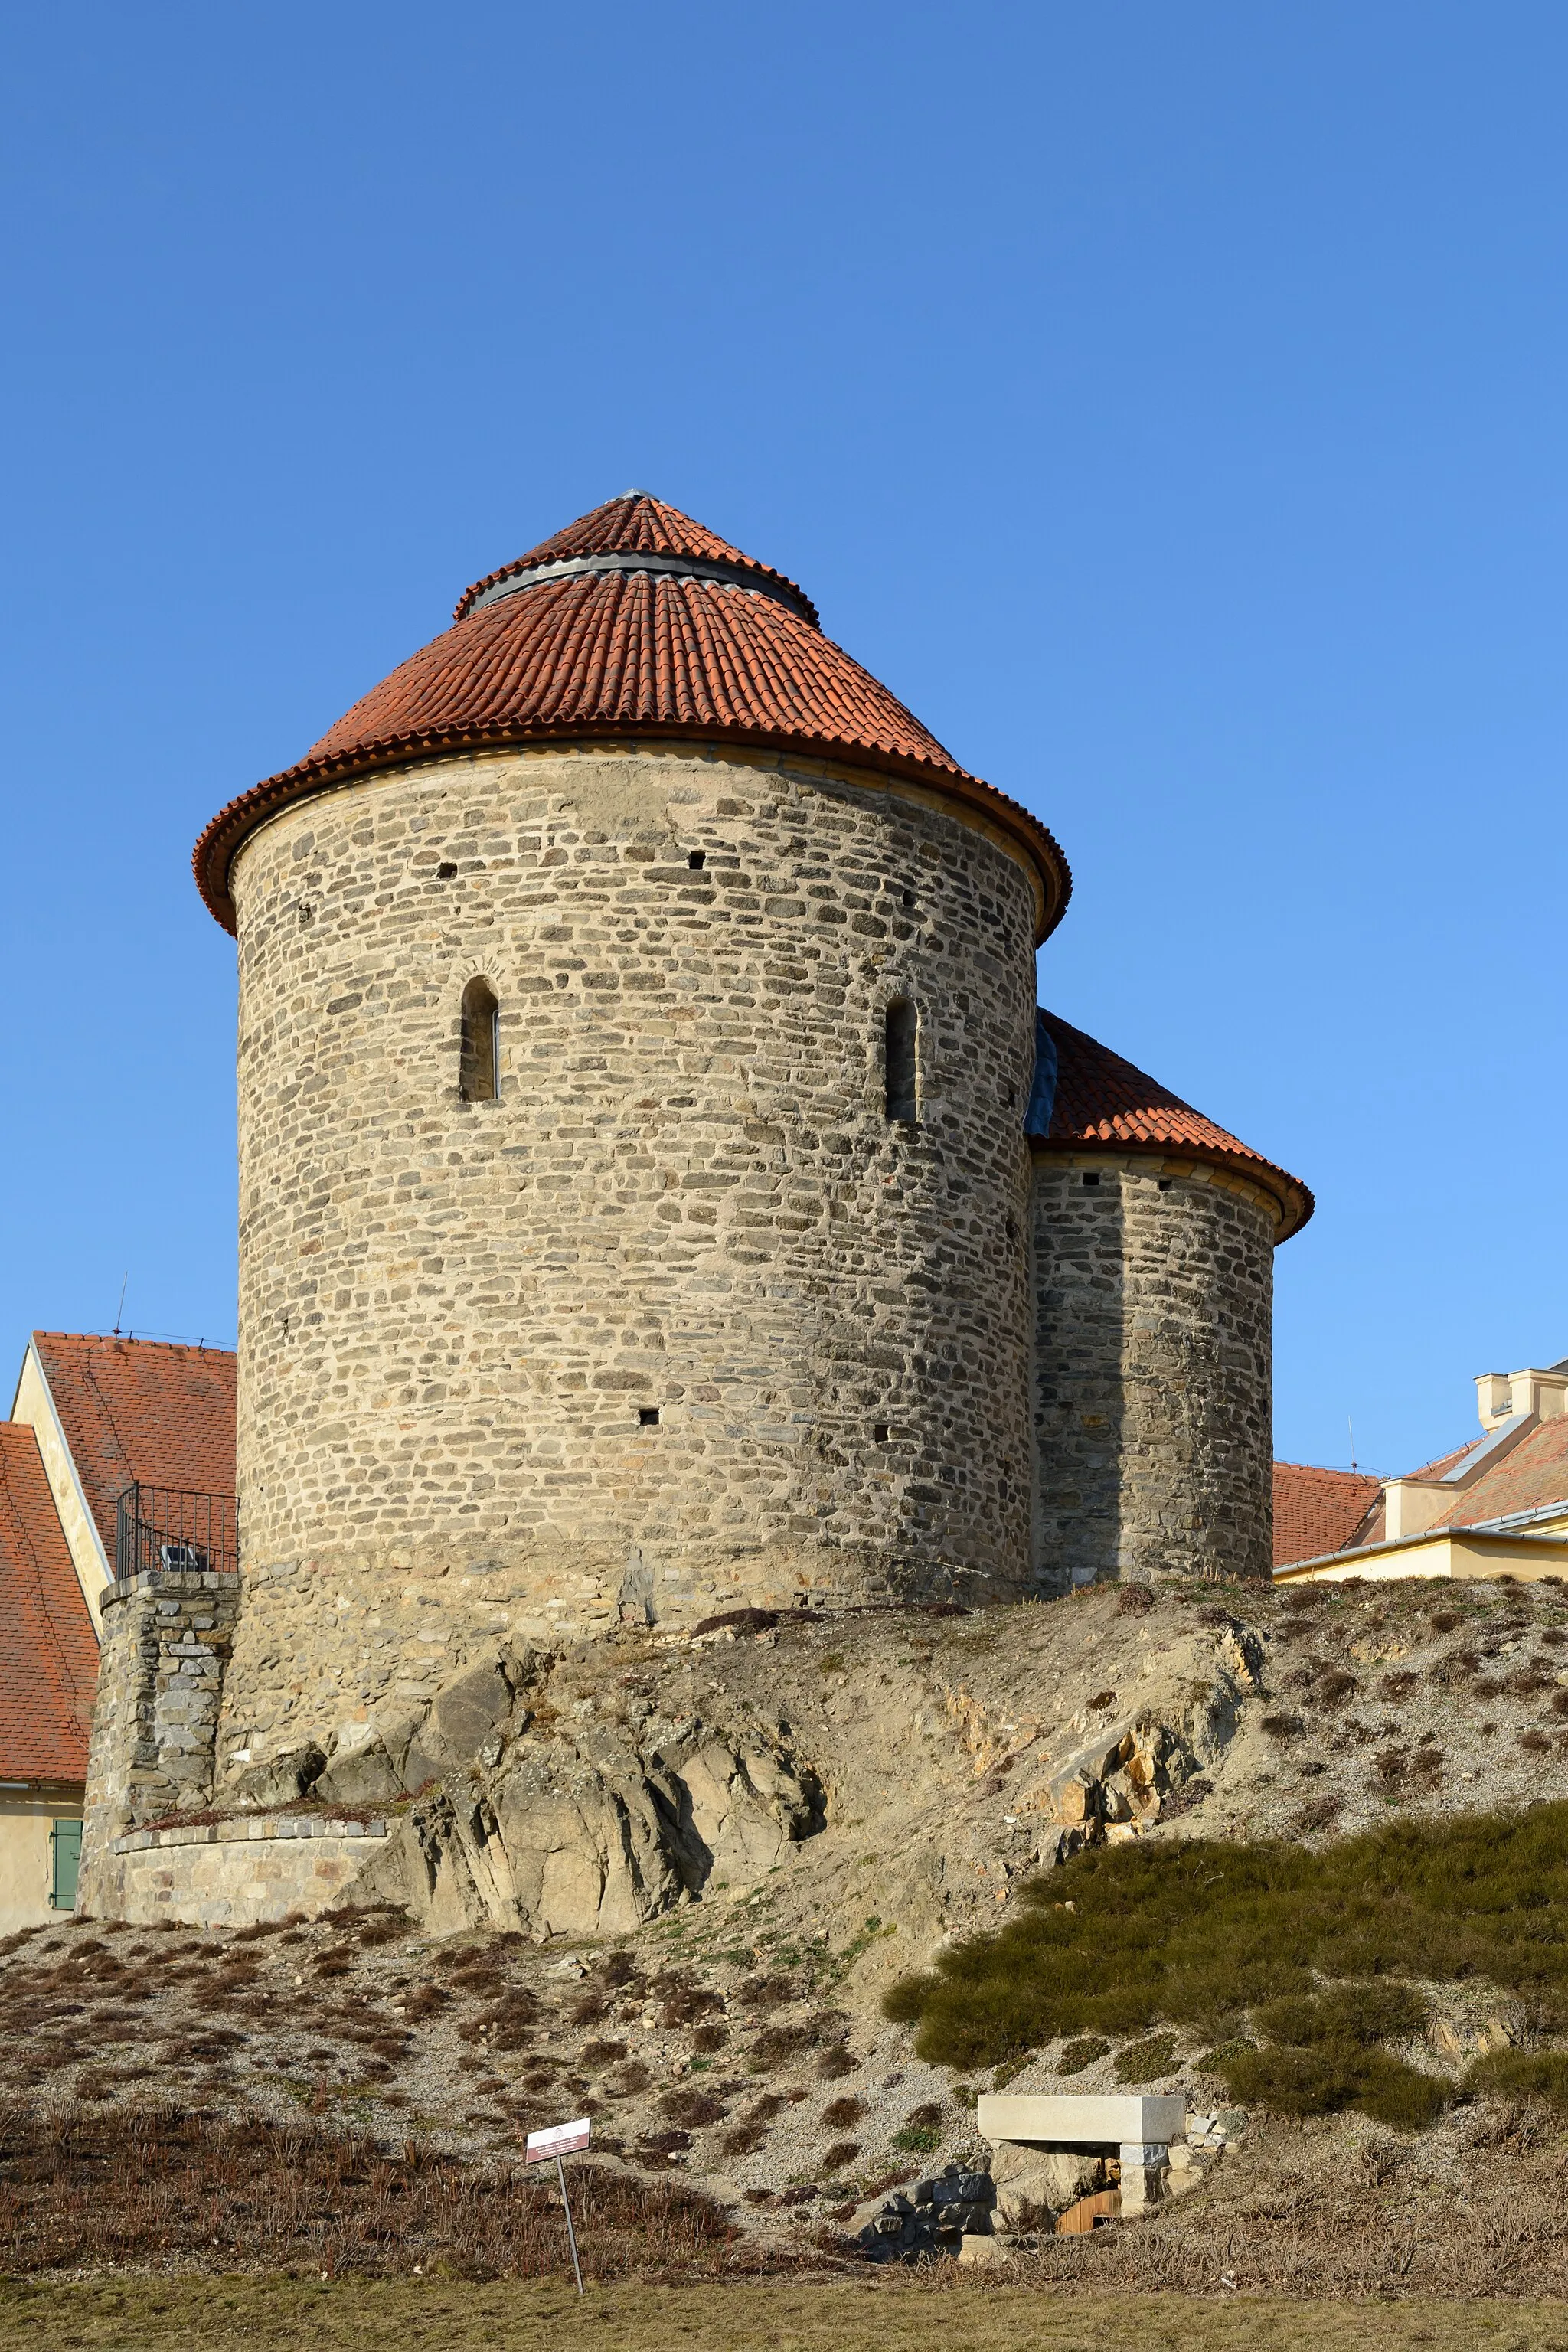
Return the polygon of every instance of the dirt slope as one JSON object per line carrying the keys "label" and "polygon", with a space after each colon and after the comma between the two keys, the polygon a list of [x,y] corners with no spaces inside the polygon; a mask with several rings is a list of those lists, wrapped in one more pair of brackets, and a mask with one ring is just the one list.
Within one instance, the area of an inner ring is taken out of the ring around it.
{"label": "dirt slope", "polygon": [[[1086,1837],[1322,1837],[1399,1812],[1492,1809],[1568,1796],[1567,1603],[1561,1589],[1415,1587],[1295,1592],[1164,1589],[1145,1607],[1116,1590],[966,1618],[902,1612],[724,1628],[694,1640],[639,1632],[552,1660],[511,1661],[504,1706],[477,1755],[407,1806],[400,1870],[426,1922],[374,1909],[250,1936],[70,1925],[17,1940],[0,1959],[0,2095],[29,2112],[112,2114],[170,2096],[222,2118],[300,2118],[479,2162],[513,2148],[519,2130],[588,2110],[605,2156],[633,2172],[710,2190],[771,2243],[850,2222],[888,2183],[972,2152],[973,2083],[921,2063],[879,2009],[885,1986],[954,1937],[1005,1916],[1019,1881]],[[1480,2198],[1508,2136],[1477,2138],[1471,2109],[1395,2168],[1413,2199]],[[1423,2063],[1457,2072],[1469,2052],[1518,2029],[1505,2004],[1479,1986],[1443,1993]],[[1248,2136],[1253,2150],[1319,2151],[1324,2180],[1385,2137],[1358,2122]],[[1201,2245],[1205,2206],[1235,2233],[1237,2189],[1217,2178],[1159,2227]],[[1166,2084],[1215,2104],[1183,2047]],[[1041,2052],[1016,2079],[1020,2090],[1056,2080],[1056,2053]],[[1113,2052],[1072,2086],[1111,2079]]]}

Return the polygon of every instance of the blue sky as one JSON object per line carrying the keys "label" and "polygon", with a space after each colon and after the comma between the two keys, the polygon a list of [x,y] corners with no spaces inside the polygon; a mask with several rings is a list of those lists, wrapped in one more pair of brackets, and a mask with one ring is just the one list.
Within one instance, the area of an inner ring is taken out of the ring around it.
{"label": "blue sky", "polygon": [[652,488],[807,585],[835,636],[903,696],[962,761],[1044,815],[1075,866],[1075,902],[1042,958],[1041,995],[1314,1185],[1319,1216],[1278,1258],[1278,1441],[1296,1459],[1363,1463],[1406,1468],[1474,1425],[1469,1377],[1568,1354],[1563,1227],[1565,643],[1568,16],[1560,6],[1405,0],[823,6],[351,5],[108,7],[11,11],[0,36],[4,450],[4,1183],[0,1350],[37,1326],[107,1328],[127,1273],[125,1322],[141,1331],[233,1338],[233,952],[189,883],[189,845],[216,807],[295,757],[367,686],[443,626],[460,587],[628,483]]}

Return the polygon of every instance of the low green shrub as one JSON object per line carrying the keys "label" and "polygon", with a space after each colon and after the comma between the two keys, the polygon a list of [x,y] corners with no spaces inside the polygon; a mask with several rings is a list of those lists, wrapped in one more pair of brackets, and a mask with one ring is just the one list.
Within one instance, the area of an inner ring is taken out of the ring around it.
{"label": "low green shrub", "polygon": [[1419,2031],[1427,2019],[1428,2004],[1413,1988],[1394,1981],[1346,1983],[1310,1996],[1291,1996],[1254,2008],[1253,2024],[1273,2041],[1304,2047],[1321,2043],[1366,2044]]}
{"label": "low green shrub", "polygon": [[1301,2117],[1331,2114],[1352,2106],[1389,2126],[1417,2129],[1432,2122],[1452,2095],[1445,2080],[1420,2073],[1386,2053],[1352,2040],[1319,2042],[1309,2047],[1277,2044],[1239,2053],[1217,2067],[1229,2095],[1239,2104],[1261,2105],[1278,2113]]}
{"label": "low green shrub", "polygon": [[1118,2080],[1131,2084],[1142,2084],[1162,2078],[1174,2070],[1177,2036],[1168,2032],[1155,2035],[1125,2046],[1116,2056],[1113,2071]]}
{"label": "low green shrub", "polygon": [[1510,2050],[1485,2054],[1473,2064],[1468,2077],[1468,2087],[1479,2093],[1537,2099],[1568,2115],[1568,2053],[1554,2051],[1530,2052]]}
{"label": "low green shrub", "polygon": [[1080,2072],[1108,2054],[1111,2045],[1102,2038],[1089,2036],[1068,2041],[1058,2054],[1056,2070],[1061,2076]]}
{"label": "low green shrub", "polygon": [[[914,2027],[921,2057],[965,2069],[999,2065],[1066,2035],[1058,2072],[1079,2072],[1112,2036],[1147,2034],[1161,2024],[1195,2025],[1219,2042],[1243,2034],[1249,2016],[1273,2046],[1234,2062],[1277,2084],[1276,2095],[1250,2094],[1266,2104],[1338,2099],[1388,2120],[1408,2121],[1445,2096],[1443,2085],[1375,2050],[1378,2040],[1415,2032],[1426,2013],[1418,1996],[1398,1980],[1413,1967],[1435,1980],[1483,1979],[1527,1999],[1542,2024],[1568,2027],[1568,1803],[1444,1822],[1397,1820],[1314,1850],[1280,1842],[1242,1846],[1205,1841],[1093,1848],[1026,1887],[1007,1926],[947,1948],[931,1973],[901,1980],[885,2003],[889,2017]],[[1316,2074],[1289,2052],[1327,2053]]]}

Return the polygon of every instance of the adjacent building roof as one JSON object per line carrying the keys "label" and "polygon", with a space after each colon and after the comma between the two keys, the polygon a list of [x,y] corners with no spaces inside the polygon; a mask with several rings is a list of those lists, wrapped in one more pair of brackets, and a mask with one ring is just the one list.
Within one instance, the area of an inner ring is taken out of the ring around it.
{"label": "adjacent building roof", "polygon": [[1273,1466],[1273,1563],[1276,1569],[1342,1549],[1356,1539],[1382,1498],[1382,1481],[1369,1475],[1276,1461]]}
{"label": "adjacent building roof", "polygon": [[1224,1167],[1247,1176],[1275,1202],[1279,1225],[1276,1240],[1289,1238],[1313,1214],[1313,1195],[1305,1185],[1207,1118],[1144,1072],[1056,1014],[1040,1008],[1036,1020],[1056,1050],[1056,1081],[1045,1132],[1029,1131],[1036,1150],[1082,1151],[1085,1148],[1106,1144],[1122,1151],[1183,1158]]}
{"label": "adjacent building roof", "polygon": [[26,1425],[0,1422],[0,1780],[79,1782],[86,1779],[88,1739],[98,1668],[98,1642],[58,1516],[33,1429]]}
{"label": "adjacent building roof", "polygon": [[[1454,1509],[1445,1512],[1438,1525],[1463,1528],[1544,1510],[1554,1505],[1568,1512],[1568,1415],[1547,1417],[1524,1434],[1511,1449],[1479,1467],[1472,1479],[1456,1488]],[[1441,1467],[1417,1475],[1444,1476]]]}
{"label": "adjacent building roof", "polygon": [[236,1488],[235,1355],[229,1350],[111,1336],[38,1332],[31,1336],[85,1498],[111,1563],[115,1555],[115,1499],[132,1480],[182,1491],[227,1496]]}
{"label": "adjacent building roof", "polygon": [[478,747],[590,738],[695,739],[817,756],[912,778],[981,810],[1023,850],[1041,878],[1043,939],[1058,922],[1071,887],[1068,866],[1052,835],[1026,809],[967,772],[892,694],[821,632],[815,607],[795,585],[664,502],[637,491],[606,503],[464,593],[454,625],[365,695],[300,761],[233,801],[207,826],[193,853],[197,886],[217,920],[234,929],[229,865],[252,827],[283,805],[345,780],[422,758]]}

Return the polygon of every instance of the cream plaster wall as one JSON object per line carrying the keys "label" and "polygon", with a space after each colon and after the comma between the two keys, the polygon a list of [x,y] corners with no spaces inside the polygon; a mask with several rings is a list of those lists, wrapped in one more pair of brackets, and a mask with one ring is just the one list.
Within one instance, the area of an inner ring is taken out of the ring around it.
{"label": "cream plaster wall", "polygon": [[1505,1535],[1488,1536],[1468,1530],[1451,1533],[1442,1531],[1383,1549],[1336,1557],[1323,1563],[1276,1571],[1275,1585],[1299,1581],[1394,1580],[1415,1578],[1568,1580],[1568,1541]]}
{"label": "cream plaster wall", "polygon": [[46,1474],[76,1571],[96,1632],[101,1640],[101,1596],[112,1579],[111,1566],[85,1499],[36,1349],[29,1341],[10,1418],[34,1428]]}
{"label": "cream plaster wall", "polygon": [[0,1935],[60,1920],[71,1915],[54,1909],[49,1900],[52,1879],[50,1832],[55,1820],[81,1820],[83,1811],[80,1790],[55,1797],[0,1790]]}

